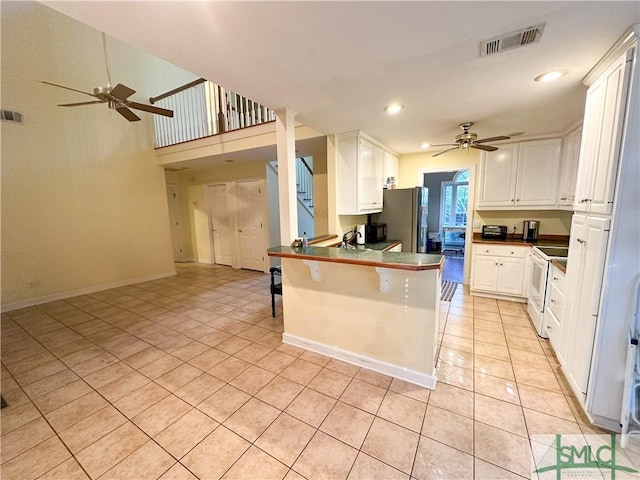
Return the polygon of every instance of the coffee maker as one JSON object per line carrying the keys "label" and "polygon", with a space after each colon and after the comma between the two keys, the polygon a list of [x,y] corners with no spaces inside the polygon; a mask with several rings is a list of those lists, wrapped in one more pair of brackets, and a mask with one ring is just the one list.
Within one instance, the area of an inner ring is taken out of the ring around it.
{"label": "coffee maker", "polygon": [[538,239],[539,227],[539,220],[527,220],[523,222],[523,241],[535,241]]}

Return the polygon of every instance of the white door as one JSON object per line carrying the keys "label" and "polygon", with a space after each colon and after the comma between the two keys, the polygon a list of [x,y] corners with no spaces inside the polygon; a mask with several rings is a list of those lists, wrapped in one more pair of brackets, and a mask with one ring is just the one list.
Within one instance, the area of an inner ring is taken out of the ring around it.
{"label": "white door", "polygon": [[492,152],[482,152],[480,164],[480,177],[478,199],[478,206],[484,207],[499,206],[513,206],[515,203],[515,193],[518,155],[518,144],[511,145],[502,145],[499,150]]}
{"label": "white door", "polygon": [[589,200],[589,209],[591,213],[611,214],[619,155],[624,120],[625,108],[628,88],[627,86],[629,74],[631,67],[631,62],[627,62],[627,53],[625,53],[603,74],[604,90],[604,102],[598,151],[594,166],[593,190]]}
{"label": "white door", "polygon": [[524,292],[525,272],[525,260],[521,258],[514,258],[502,257],[497,259],[499,262],[499,266],[497,284],[496,290],[501,293],[522,296]]}
{"label": "white door", "polygon": [[177,187],[174,185],[166,185],[167,192],[170,226],[174,261],[182,261],[184,260],[181,235],[180,214],[178,191]]}
{"label": "white door", "polygon": [[485,291],[496,291],[498,263],[498,257],[476,255],[473,260],[473,264],[471,285],[473,289]]}
{"label": "white door", "polygon": [[214,264],[232,265],[233,240],[232,231],[230,221],[230,211],[228,202],[227,189],[226,185],[212,185],[208,186],[209,196],[214,256]]}
{"label": "white door", "polygon": [[265,267],[265,254],[263,204],[266,200],[262,183],[259,181],[239,182],[235,184],[235,199],[238,231],[239,261],[241,268],[253,270],[264,271]]}
{"label": "white door", "polygon": [[[610,219],[594,217],[585,217],[581,215],[574,215],[571,232],[570,256],[568,266],[569,277],[566,279],[576,284],[570,288],[579,290],[572,290],[573,295],[571,312],[570,331],[571,339],[565,359],[568,379],[577,392],[586,393],[598,313]],[[578,255],[571,257],[572,251],[578,250]],[[579,260],[580,264],[576,266],[574,259]],[[575,276],[581,277],[576,280]],[[575,267],[576,271],[570,269]]]}
{"label": "white door", "polygon": [[556,139],[524,142],[519,145],[519,154],[517,178],[516,201],[516,206],[555,206],[557,201],[558,181],[560,166],[560,159],[561,139]]}

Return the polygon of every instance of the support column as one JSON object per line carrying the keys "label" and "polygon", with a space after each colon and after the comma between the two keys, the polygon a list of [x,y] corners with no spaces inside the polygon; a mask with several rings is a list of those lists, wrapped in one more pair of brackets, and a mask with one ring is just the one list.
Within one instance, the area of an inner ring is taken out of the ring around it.
{"label": "support column", "polygon": [[280,230],[281,244],[288,245],[298,236],[297,201],[297,193],[295,163],[295,124],[294,119],[296,112],[290,109],[276,110],[276,133],[278,172],[278,181],[280,220]]}
{"label": "support column", "polygon": [[327,135],[326,139],[327,143],[326,148],[327,172],[327,199],[328,221],[328,233],[333,234],[341,234],[339,217],[337,210],[337,166],[336,143],[336,139],[335,135]]}

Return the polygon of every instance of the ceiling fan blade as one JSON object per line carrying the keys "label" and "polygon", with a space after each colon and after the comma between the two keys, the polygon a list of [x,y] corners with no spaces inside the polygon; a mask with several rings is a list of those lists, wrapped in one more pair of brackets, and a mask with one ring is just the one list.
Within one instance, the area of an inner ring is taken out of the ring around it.
{"label": "ceiling fan blade", "polygon": [[126,86],[119,83],[110,91],[110,94],[116,98],[122,100],[126,100],[130,96],[136,92],[136,91]]}
{"label": "ceiling fan blade", "polygon": [[456,143],[451,143],[447,144],[435,144],[429,146],[431,147],[448,146],[458,146],[458,144]]}
{"label": "ceiling fan blade", "polygon": [[474,148],[486,151],[491,152],[498,150],[498,147],[487,145],[478,145],[474,143],[469,146],[472,148]]}
{"label": "ceiling fan blade", "polygon": [[65,104],[59,104],[56,106],[69,107],[81,106],[84,105],[97,104],[106,103],[103,101],[89,101],[87,102],[81,102]]}
{"label": "ceiling fan blade", "polygon": [[140,121],[141,119],[135,113],[130,110],[125,106],[119,106],[114,109],[119,113],[125,118],[131,122],[136,121]]}
{"label": "ceiling fan blade", "polygon": [[455,147],[437,153],[431,156],[434,157],[435,157],[448,152],[455,149],[457,149],[460,147]]}
{"label": "ceiling fan blade", "polygon": [[38,82],[57,87],[80,93],[94,97],[99,98],[94,95],[94,94],[87,92],[82,91],[72,88],[60,85],[45,81],[38,81]]}
{"label": "ceiling fan blade", "polygon": [[125,102],[128,107],[147,112],[165,116],[169,117],[173,117],[174,114],[172,110],[170,110],[154,106],[139,103],[135,102]]}
{"label": "ceiling fan blade", "polygon": [[495,137],[491,137],[478,140],[475,141],[475,143],[479,143],[492,142],[496,141],[507,140],[511,138],[510,136],[497,136]]}

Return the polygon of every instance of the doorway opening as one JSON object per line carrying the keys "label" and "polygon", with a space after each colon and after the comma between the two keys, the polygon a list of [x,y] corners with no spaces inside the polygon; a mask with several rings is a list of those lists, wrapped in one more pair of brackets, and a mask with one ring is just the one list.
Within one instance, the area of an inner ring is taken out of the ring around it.
{"label": "doorway opening", "polygon": [[429,236],[431,248],[431,252],[444,254],[446,258],[442,276],[443,281],[449,281],[457,283],[464,283],[465,275],[465,254],[470,227],[468,220],[468,215],[470,207],[470,187],[471,169],[428,172],[423,172],[423,185],[429,188]]}

